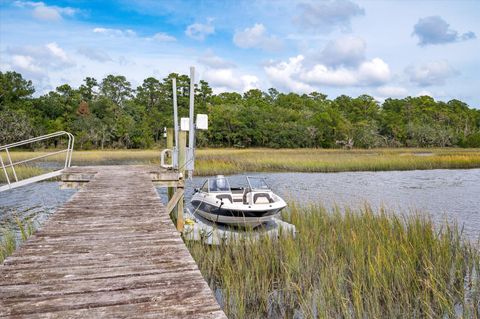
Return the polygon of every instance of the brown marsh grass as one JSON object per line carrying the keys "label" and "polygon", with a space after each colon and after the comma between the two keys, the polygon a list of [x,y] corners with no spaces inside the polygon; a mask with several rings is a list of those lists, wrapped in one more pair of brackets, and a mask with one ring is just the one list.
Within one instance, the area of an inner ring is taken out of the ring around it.
{"label": "brown marsh grass", "polygon": [[437,231],[429,218],[418,215],[401,217],[385,211],[374,212],[367,207],[360,211],[340,210],[327,211],[323,206],[300,208],[293,206],[284,216],[286,220],[296,225],[298,233],[295,238],[291,236],[282,236],[277,240],[266,237],[256,241],[247,239],[218,246],[207,246],[197,242],[187,242],[190,251],[213,290],[221,289],[223,308],[229,318],[448,318],[454,317],[479,318],[480,286],[480,256],[478,247],[463,238],[457,227],[447,224]]}
{"label": "brown marsh grass", "polygon": [[[440,148],[425,149],[411,148],[392,148],[365,150],[361,149],[350,150],[330,149],[251,149],[198,149],[196,153],[197,158],[195,174],[201,176],[220,174],[232,174],[246,172],[331,172],[354,171],[378,171],[428,169],[480,168],[480,149]],[[71,165],[143,164],[158,164],[160,150],[97,150],[93,151],[74,151]],[[30,157],[45,154],[46,151],[27,152],[20,151],[11,153],[14,161],[22,160]],[[16,170],[23,178],[33,176],[39,172],[30,166],[24,168],[20,167]],[[44,162],[52,162],[63,163],[64,154],[59,154],[45,159]],[[5,182],[4,174],[0,171],[0,182]]]}
{"label": "brown marsh grass", "polygon": [[475,168],[480,167],[480,149],[456,149],[452,148],[420,149],[411,149],[402,148],[398,149],[348,150],[324,149],[202,149],[197,152],[196,174],[201,175],[230,174],[242,172],[255,172],[259,171],[278,172],[292,171],[301,172],[331,172],[354,171],[375,171],[456,168]]}

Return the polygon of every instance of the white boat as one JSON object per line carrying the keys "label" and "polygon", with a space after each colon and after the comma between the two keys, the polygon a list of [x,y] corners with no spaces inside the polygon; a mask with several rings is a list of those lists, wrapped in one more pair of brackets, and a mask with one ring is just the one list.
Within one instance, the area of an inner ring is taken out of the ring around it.
{"label": "white boat", "polygon": [[191,201],[195,212],[201,216],[213,222],[218,223],[236,226],[242,226],[255,227],[260,225],[265,222],[269,221],[275,216],[279,214],[281,210],[287,206],[286,202],[279,196],[273,193],[263,178],[255,177],[247,177],[248,187],[231,188],[227,178],[219,174],[216,178],[207,179],[201,188],[196,189]]}

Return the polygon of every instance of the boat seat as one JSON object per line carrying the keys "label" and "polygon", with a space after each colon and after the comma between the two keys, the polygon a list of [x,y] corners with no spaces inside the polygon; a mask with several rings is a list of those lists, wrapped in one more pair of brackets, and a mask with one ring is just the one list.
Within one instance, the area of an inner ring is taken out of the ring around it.
{"label": "boat seat", "polygon": [[233,194],[242,194],[244,193],[244,189],[238,188],[239,189],[233,188],[231,188],[232,195]]}
{"label": "boat seat", "polygon": [[222,200],[227,199],[231,202],[229,203],[233,203],[232,196],[228,194],[219,194],[221,195],[216,195],[216,198]]}
{"label": "boat seat", "polygon": [[254,201],[253,199],[254,204],[266,204],[275,202],[273,200],[268,193],[256,193],[258,194],[254,194]]}

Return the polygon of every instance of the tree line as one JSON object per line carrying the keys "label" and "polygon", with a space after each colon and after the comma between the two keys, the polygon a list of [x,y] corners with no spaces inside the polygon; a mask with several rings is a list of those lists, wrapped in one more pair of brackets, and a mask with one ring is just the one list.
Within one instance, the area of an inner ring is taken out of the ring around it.
{"label": "tree line", "polygon": [[[368,94],[353,98],[345,95],[329,100],[325,94],[314,92],[308,94],[282,93],[272,87],[266,92],[254,88],[242,94],[234,92],[214,93],[207,82],[201,80],[195,87],[195,98],[196,112],[209,114],[209,130],[200,132],[197,141],[200,146],[219,147],[262,147],[285,148],[314,147],[330,148],[341,147],[351,148],[394,147],[443,147],[447,146],[480,147],[480,111],[456,99],[447,102],[437,101],[428,96],[387,99],[381,104]],[[166,143],[163,134],[164,127],[172,127],[172,78],[176,78],[179,115],[188,117],[189,87],[189,76],[173,73],[161,80],[151,77],[147,78],[135,89],[123,75],[109,75],[100,81],[88,76],[77,89],[65,84],[39,97],[34,97],[35,89],[31,81],[23,78],[21,74],[9,71],[0,73],[0,145],[60,130],[70,131],[76,138],[76,148],[85,149],[124,148],[148,148]]]}

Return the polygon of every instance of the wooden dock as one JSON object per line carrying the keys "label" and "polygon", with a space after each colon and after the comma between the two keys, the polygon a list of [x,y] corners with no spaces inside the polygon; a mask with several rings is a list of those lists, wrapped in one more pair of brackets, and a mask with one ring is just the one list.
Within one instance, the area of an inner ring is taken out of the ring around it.
{"label": "wooden dock", "polygon": [[48,221],[11,256],[0,267],[0,317],[99,318],[226,318],[185,245],[161,202],[152,181],[156,178],[172,186],[176,177],[145,166],[108,166],[100,167],[70,168],[66,177],[70,181],[83,178],[90,181],[51,216]]}

